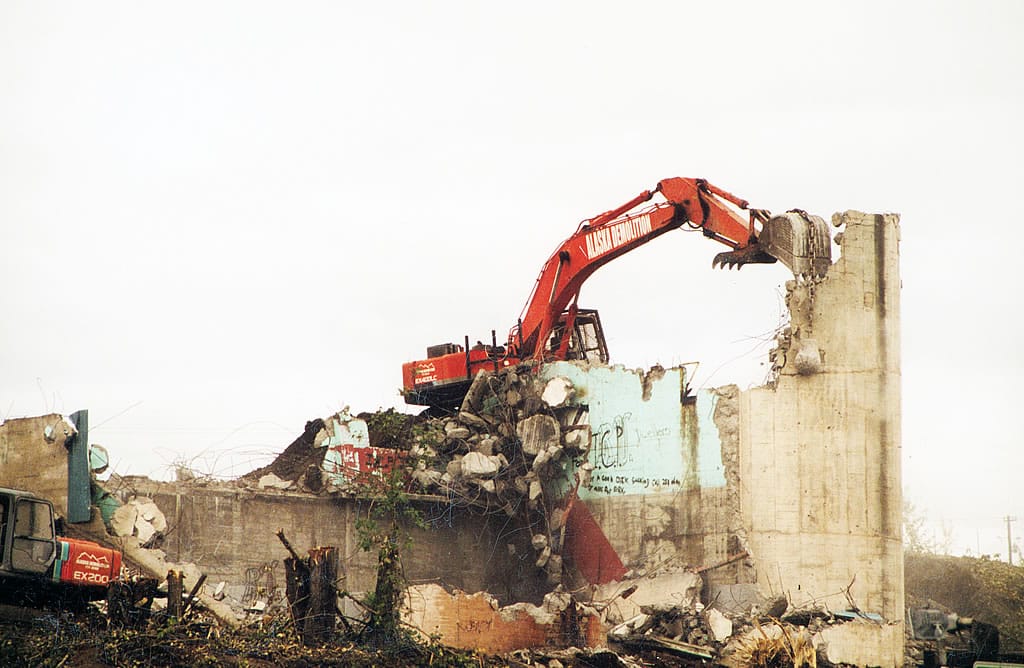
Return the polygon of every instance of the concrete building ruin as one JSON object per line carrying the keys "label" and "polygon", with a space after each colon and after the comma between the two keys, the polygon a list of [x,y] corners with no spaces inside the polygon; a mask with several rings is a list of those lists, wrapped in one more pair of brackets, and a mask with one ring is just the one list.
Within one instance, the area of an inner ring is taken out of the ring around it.
{"label": "concrete building ruin", "polygon": [[[862,665],[903,665],[904,612],[900,466],[900,297],[898,216],[847,212],[833,216],[842,254],[822,279],[789,281],[786,301],[791,317],[772,354],[774,381],[745,391],[732,385],[690,394],[684,367],[641,371],[571,362],[551,363],[501,386],[446,426],[431,454],[442,464],[414,469],[415,501],[428,521],[428,529],[409,528],[414,544],[404,560],[408,581],[419,584],[409,618],[450,645],[501,650],[551,640],[551,610],[565,609],[544,594],[569,592],[586,606],[575,642],[604,643],[606,630],[640,608],[646,587],[670,597],[689,596],[702,606],[729,608],[784,595],[792,609],[816,604],[860,618],[816,632],[831,661]],[[243,609],[283,585],[277,565],[285,555],[274,533],[283,527],[294,546],[335,545],[345,557],[346,590],[371,591],[375,575],[375,555],[360,551],[354,527],[367,502],[336,492],[330,476],[351,466],[364,469],[374,444],[348,419],[311,426],[302,438],[332,453],[316,471],[223,483],[199,480],[167,484],[124,476],[109,490],[125,501],[132,494],[153,499],[168,522],[161,546],[170,561],[193,562]],[[42,422],[25,431],[20,420],[0,425],[0,485],[31,488],[38,463],[14,453],[19,449],[43,447]],[[525,468],[504,478],[501,471],[513,469],[500,439],[514,439],[522,445]],[[535,514],[519,527],[514,499]],[[476,493],[480,503],[462,503],[451,488]],[[636,599],[620,597],[625,581],[637,584]],[[520,417],[507,423],[493,417],[506,408]],[[529,619],[529,629],[504,623]],[[119,540],[143,543],[137,534]]]}

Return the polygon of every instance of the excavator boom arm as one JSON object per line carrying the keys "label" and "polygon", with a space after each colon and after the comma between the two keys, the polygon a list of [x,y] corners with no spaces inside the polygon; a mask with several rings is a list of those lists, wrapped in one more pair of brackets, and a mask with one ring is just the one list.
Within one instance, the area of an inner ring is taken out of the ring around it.
{"label": "excavator boom arm", "polygon": [[[523,358],[540,357],[550,335],[563,311],[576,300],[582,285],[597,269],[626,253],[684,224],[701,229],[705,235],[739,252],[757,243],[753,219],[746,220],[725,202],[741,208],[748,207],[745,201],[700,179],[675,177],[660,181],[655,191],[644,191],[623,205],[583,222],[575,233],[563,242],[542,268],[519,325],[510,333],[509,344]],[[637,212],[631,211],[653,198],[658,192],[667,200]],[[767,262],[774,259],[761,258],[745,260]]]}
{"label": "excavator boom arm", "polygon": [[[407,403],[430,405],[432,409],[451,410],[460,404],[473,376],[481,370],[497,370],[525,360],[578,359],[607,362],[607,352],[597,312],[579,308],[577,302],[581,286],[597,269],[626,253],[670,231],[687,225],[730,249],[715,256],[713,266],[741,267],[746,264],[782,262],[800,276],[821,277],[830,265],[831,236],[823,219],[796,210],[772,217],[765,210],[749,209],[746,201],[701,179],[677,177],[661,180],[654,190],[645,190],[624,204],[582,222],[574,234],[561,244],[543,266],[517,325],[510,330],[507,347],[498,347],[492,330],[492,344],[462,345],[447,343],[427,348],[427,358],[403,364],[403,387]],[[642,208],[658,194],[662,200]]]}

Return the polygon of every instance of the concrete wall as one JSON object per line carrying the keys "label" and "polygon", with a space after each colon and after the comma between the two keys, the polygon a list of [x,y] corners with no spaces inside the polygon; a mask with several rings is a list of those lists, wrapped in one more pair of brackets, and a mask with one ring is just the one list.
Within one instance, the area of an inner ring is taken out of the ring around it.
{"label": "concrete wall", "polygon": [[[654,369],[646,373],[620,367],[593,367],[585,363],[562,362],[545,365],[540,379],[565,378],[574,386],[571,403],[583,409],[591,430],[591,446],[586,460],[594,467],[588,483],[581,484],[578,497],[583,500],[626,568],[646,572],[671,566],[708,565],[724,561],[730,553],[725,472],[717,426],[713,419],[717,395],[708,391],[684,398],[686,383],[684,368]],[[732,554],[740,550],[734,540]],[[572,480],[572,472],[567,472],[565,481]]]}
{"label": "concrete wall", "polygon": [[[371,591],[375,585],[377,552],[361,550],[355,519],[366,516],[367,502],[349,498],[321,496],[272,490],[256,490],[228,484],[190,484],[157,482],[142,478],[124,478],[114,491],[123,498],[133,495],[151,497],[167,518],[168,528],[162,547],[170,561],[195,563],[208,577],[211,584],[226,581],[228,595],[241,602],[248,581],[273,581],[283,595],[283,560],[289,555],[275,534],[281,529],[299,554],[318,546],[338,547],[346,579],[341,587],[353,592]],[[533,577],[531,555],[510,555],[497,533],[508,529],[503,522],[495,524],[477,511],[426,500],[415,502],[427,523],[426,529],[405,525],[412,542],[402,561],[409,583],[435,583],[469,592],[488,591],[504,601],[541,599],[540,581]]]}
{"label": "concrete wall", "polygon": [[59,514],[66,515],[68,496],[68,450],[64,443],[71,437],[73,427],[60,414],[50,414],[44,416],[10,419],[0,424],[0,486],[25,490],[51,501]]}
{"label": "concrete wall", "polygon": [[[729,396],[738,403],[740,457],[737,461],[741,507],[749,545],[756,558],[758,582],[790,595],[795,603],[849,589],[858,606],[897,621],[903,618],[903,567],[901,533],[900,413],[900,356],[898,242],[898,216],[847,212],[833,220],[844,226],[841,257],[821,283],[789,285],[792,334],[782,351],[785,357],[777,385]],[[822,361],[819,373],[799,374],[795,357],[805,344],[818,347]]]}

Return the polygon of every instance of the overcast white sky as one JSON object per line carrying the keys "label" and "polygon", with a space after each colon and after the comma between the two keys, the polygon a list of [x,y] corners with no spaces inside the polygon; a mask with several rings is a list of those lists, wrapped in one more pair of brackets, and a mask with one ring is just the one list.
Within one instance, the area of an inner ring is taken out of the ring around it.
{"label": "overcast white sky", "polygon": [[[595,3],[53,2],[7,0],[0,8],[0,418],[89,409],[93,441],[108,447],[118,472],[167,477],[175,460],[221,476],[244,473],[287,446],[309,420],[351,405],[354,412],[399,406],[400,364],[423,356],[427,344],[504,336],[517,317],[543,261],[580,220],[616,206],[667,176],[700,176],[771,211],[799,207],[824,216],[847,208],[902,214],[904,487],[930,519],[957,526],[956,550],[1006,551],[1004,515],[1024,517],[1020,376],[1024,370],[1018,197],[1024,177],[1024,2]],[[670,235],[601,270],[583,289],[581,305],[600,308],[614,360],[632,367],[701,361],[697,385],[758,384],[764,376],[765,336],[780,320],[783,268],[754,266],[739,273],[710,270],[720,246],[682,233]]]}

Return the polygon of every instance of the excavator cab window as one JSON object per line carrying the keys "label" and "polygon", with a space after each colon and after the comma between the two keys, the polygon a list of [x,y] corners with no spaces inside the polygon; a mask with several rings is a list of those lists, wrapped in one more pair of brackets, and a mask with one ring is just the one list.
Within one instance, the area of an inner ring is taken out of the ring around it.
{"label": "excavator cab window", "polygon": [[[598,312],[591,309],[579,309],[573,324],[570,340],[565,359],[572,360],[581,360],[597,364],[605,364],[609,360],[606,342],[603,333]],[[549,350],[553,352],[557,349],[562,340],[567,314],[563,313],[558,324],[552,331]]]}
{"label": "excavator cab window", "polygon": [[574,336],[571,347],[576,349],[577,359],[582,359],[593,363],[606,364],[609,358],[606,343],[597,310],[580,310],[577,316],[574,328]]}
{"label": "excavator cab window", "polygon": [[55,558],[56,543],[54,533],[53,512],[50,504],[41,500],[21,498],[16,501],[11,554],[11,566],[14,570],[33,573],[46,573]]}

